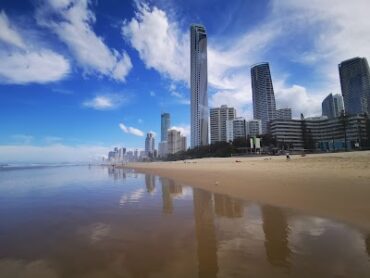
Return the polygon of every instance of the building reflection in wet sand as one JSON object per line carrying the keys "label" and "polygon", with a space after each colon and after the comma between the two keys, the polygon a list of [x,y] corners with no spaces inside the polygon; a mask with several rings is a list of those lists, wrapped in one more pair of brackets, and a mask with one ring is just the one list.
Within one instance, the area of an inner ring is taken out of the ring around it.
{"label": "building reflection in wet sand", "polygon": [[124,169],[120,169],[115,167],[107,167],[108,173],[108,175],[114,178],[114,180],[122,180],[126,179],[126,171],[125,173]]}
{"label": "building reflection in wet sand", "polygon": [[163,213],[168,214],[172,214],[173,210],[173,200],[172,200],[174,196],[178,196],[182,194],[182,187],[180,184],[176,184],[173,180],[162,178],[159,179],[162,185],[162,193],[163,209]]}
{"label": "building reflection in wet sand", "polygon": [[288,237],[289,229],[287,221],[283,211],[279,208],[274,207],[266,205],[262,207],[263,229],[265,236],[265,246],[267,258],[272,265],[277,266],[289,267],[289,257],[291,252],[288,245]]}
{"label": "building reflection in wet sand", "polygon": [[217,276],[218,269],[217,250],[217,243],[214,222],[214,217],[212,199],[212,193],[199,189],[193,188],[193,197],[196,235],[197,243],[198,265],[198,269],[199,277],[208,277],[212,278]]}
{"label": "building reflection in wet sand", "polygon": [[366,250],[369,257],[370,257],[370,234],[368,235],[367,236],[365,240]]}
{"label": "building reflection in wet sand", "polygon": [[215,212],[217,216],[225,217],[230,218],[238,218],[243,216],[243,205],[241,201],[230,197],[225,195],[217,194],[215,192],[214,196]]}
{"label": "building reflection in wet sand", "polygon": [[150,193],[154,191],[155,187],[155,176],[149,174],[145,174],[145,181],[147,192]]}

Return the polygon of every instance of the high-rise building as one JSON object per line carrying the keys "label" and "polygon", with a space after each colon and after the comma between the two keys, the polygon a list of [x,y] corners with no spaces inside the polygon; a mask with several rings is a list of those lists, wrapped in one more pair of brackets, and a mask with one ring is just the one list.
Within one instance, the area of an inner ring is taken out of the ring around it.
{"label": "high-rise building", "polygon": [[261,64],[254,65],[251,69],[252,89],[253,105],[254,119],[258,119],[261,120],[262,126],[262,131],[264,134],[268,132],[268,123],[274,119],[276,108],[275,98],[269,65],[268,63],[259,63]]}
{"label": "high-rise building", "polygon": [[344,112],[344,107],[343,98],[341,94],[335,94],[334,96],[333,94],[334,106],[334,110],[337,118],[338,117]]}
{"label": "high-rise building", "polygon": [[339,71],[342,94],[344,102],[345,113],[347,114],[370,113],[370,71],[368,63],[366,58],[361,58],[357,57],[344,61],[338,65]]}
{"label": "high-rise building", "polygon": [[154,153],[155,147],[155,143],[154,134],[150,132],[146,134],[148,135],[147,136],[145,142],[145,151],[148,156],[153,155]]}
{"label": "high-rise building", "polygon": [[291,120],[292,118],[292,112],[291,108],[280,108],[282,109],[277,109],[275,112],[275,117],[273,118],[277,119],[286,120]]}
{"label": "high-rise building", "polygon": [[213,144],[217,142],[226,142],[227,140],[226,127],[226,123],[228,120],[232,120],[236,117],[236,113],[235,109],[231,107],[227,107],[226,105],[222,105],[221,107],[217,108],[211,108],[210,111],[210,126],[211,144]]}
{"label": "high-rise building", "polygon": [[323,100],[322,105],[322,116],[327,116],[328,118],[332,118],[339,117],[344,109],[342,96],[338,94],[334,95],[330,94]]}
{"label": "high-rise building", "polygon": [[239,117],[231,120],[227,120],[226,125],[227,142],[233,141],[234,140],[238,138],[246,138],[246,121],[243,117]]}
{"label": "high-rise building", "polygon": [[181,135],[180,131],[178,131],[174,129],[170,129],[169,131],[168,129],[167,139],[168,137],[167,146],[167,153],[170,154],[174,154],[181,151],[186,151],[186,137]]}
{"label": "high-rise building", "polygon": [[163,141],[158,144],[158,154],[160,158],[165,158],[167,156],[168,152],[168,146],[167,141]]}
{"label": "high-rise building", "polygon": [[252,137],[257,136],[262,134],[262,129],[261,120],[251,120],[246,122],[246,136],[248,136]]}
{"label": "high-rise building", "polygon": [[167,141],[167,133],[168,129],[170,129],[171,124],[170,115],[169,113],[162,113],[161,116],[161,142],[166,141]]}
{"label": "high-rise building", "polygon": [[196,24],[190,26],[190,40],[191,74],[190,78],[191,90],[191,148],[208,144],[208,113],[207,74],[207,35],[204,26]]}

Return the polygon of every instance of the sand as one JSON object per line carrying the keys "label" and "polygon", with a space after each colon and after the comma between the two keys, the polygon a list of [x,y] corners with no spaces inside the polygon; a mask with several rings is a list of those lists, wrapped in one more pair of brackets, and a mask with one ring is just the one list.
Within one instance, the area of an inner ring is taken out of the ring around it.
{"label": "sand", "polygon": [[239,198],[250,201],[295,209],[319,216],[333,218],[365,229],[370,230],[370,151],[356,152],[308,155],[304,157],[298,156],[292,156],[288,162],[284,156],[257,157],[210,158],[171,162],[132,163],[125,166],[141,172],[154,174],[173,179],[180,183]]}

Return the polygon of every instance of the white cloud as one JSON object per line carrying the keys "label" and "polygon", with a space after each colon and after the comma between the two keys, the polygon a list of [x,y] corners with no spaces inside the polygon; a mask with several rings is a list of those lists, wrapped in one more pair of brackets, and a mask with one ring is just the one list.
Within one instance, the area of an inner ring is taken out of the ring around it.
{"label": "white cloud", "polygon": [[130,58],[124,50],[120,53],[115,49],[111,49],[107,46],[102,37],[99,37],[93,30],[92,26],[96,20],[94,12],[90,8],[90,0],[46,0],[37,8],[36,18],[39,25],[50,29],[66,44],[79,64],[84,70],[86,74],[90,74],[95,73],[101,76],[105,76],[118,81],[124,81],[131,69],[132,65]]}
{"label": "white cloud", "polygon": [[143,137],[144,136],[144,132],[138,129],[133,127],[129,127],[125,125],[122,123],[120,123],[119,126],[120,129],[125,133],[134,135],[139,137]]}
{"label": "white cloud", "polygon": [[157,94],[153,91],[150,91],[149,94],[151,97],[155,97],[156,95]]}
{"label": "white cloud", "polygon": [[45,146],[37,146],[26,144],[28,145],[0,145],[0,157],[2,162],[72,162],[81,162],[98,161],[104,156],[113,148],[111,147],[98,146],[90,145],[70,146],[61,144],[56,144]]}
{"label": "white cloud", "polygon": [[25,48],[25,44],[22,38],[15,28],[12,26],[7,16],[4,11],[0,11],[0,40],[13,46],[24,49]]}
{"label": "white cloud", "polygon": [[[3,83],[19,84],[36,83],[46,83],[61,80],[70,72],[70,66],[68,60],[61,55],[56,53],[51,50],[43,48],[37,48],[37,43],[27,41],[22,36],[18,29],[14,26],[11,23],[4,11],[3,10],[0,14],[0,70],[0,82]],[[5,42],[9,47],[2,47],[1,42]]]}
{"label": "white cloud", "polygon": [[302,112],[306,117],[309,116],[321,115],[321,104],[322,100],[325,96],[325,94],[309,94],[306,88],[298,85],[287,86],[283,81],[275,82],[275,95],[277,103],[277,108],[292,108],[292,113],[294,118],[298,118]]}
{"label": "white cloud", "polygon": [[119,108],[122,105],[127,102],[127,97],[126,99],[123,95],[117,94],[106,94],[102,95],[98,95],[93,98],[94,99],[87,100],[83,102],[83,106],[90,108],[92,108],[98,110],[111,110]]}
{"label": "white cloud", "polygon": [[152,8],[145,4],[138,4],[137,11],[134,18],[124,24],[122,28],[122,34],[139,53],[140,57],[144,62],[147,68],[152,68],[174,80],[187,82],[189,75],[189,62],[188,40],[188,36],[181,34],[175,22],[170,22],[165,12],[155,7]]}
{"label": "white cloud", "polygon": [[27,52],[23,52],[15,51],[11,53],[0,50],[0,81],[4,83],[20,84],[35,83],[46,83],[61,80],[69,73],[70,69],[68,61],[62,56],[49,50],[41,49],[42,50]]}

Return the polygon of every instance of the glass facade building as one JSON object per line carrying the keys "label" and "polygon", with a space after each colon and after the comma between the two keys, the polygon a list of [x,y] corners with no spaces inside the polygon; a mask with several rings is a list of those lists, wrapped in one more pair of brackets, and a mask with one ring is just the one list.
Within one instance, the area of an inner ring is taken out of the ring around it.
{"label": "glass facade building", "polygon": [[322,116],[327,116],[325,117],[332,118],[339,117],[344,109],[342,96],[338,94],[334,95],[330,94],[323,100],[322,105]]}
{"label": "glass facade building", "polygon": [[370,113],[370,72],[368,63],[366,58],[361,58],[357,57],[352,59],[346,60],[339,64],[339,71],[342,94],[344,101],[344,106],[346,114],[350,115],[360,113]]}
{"label": "glass facade building", "polygon": [[190,74],[191,96],[191,147],[193,148],[199,146],[207,145],[209,143],[208,132],[208,105],[207,82],[208,84],[207,75],[207,35],[204,26],[196,24],[190,26],[190,48],[191,70]]}
{"label": "glass facade building", "polygon": [[254,65],[251,69],[252,88],[253,106],[254,119],[258,119],[261,120],[262,128],[262,133],[264,134],[268,132],[268,123],[274,119],[276,109],[276,105],[273,87],[269,65],[268,63],[262,63],[260,64]]}
{"label": "glass facade building", "polygon": [[170,114],[168,113],[162,113],[161,116],[161,142],[167,141],[167,132],[170,128],[171,122],[170,118]]}

